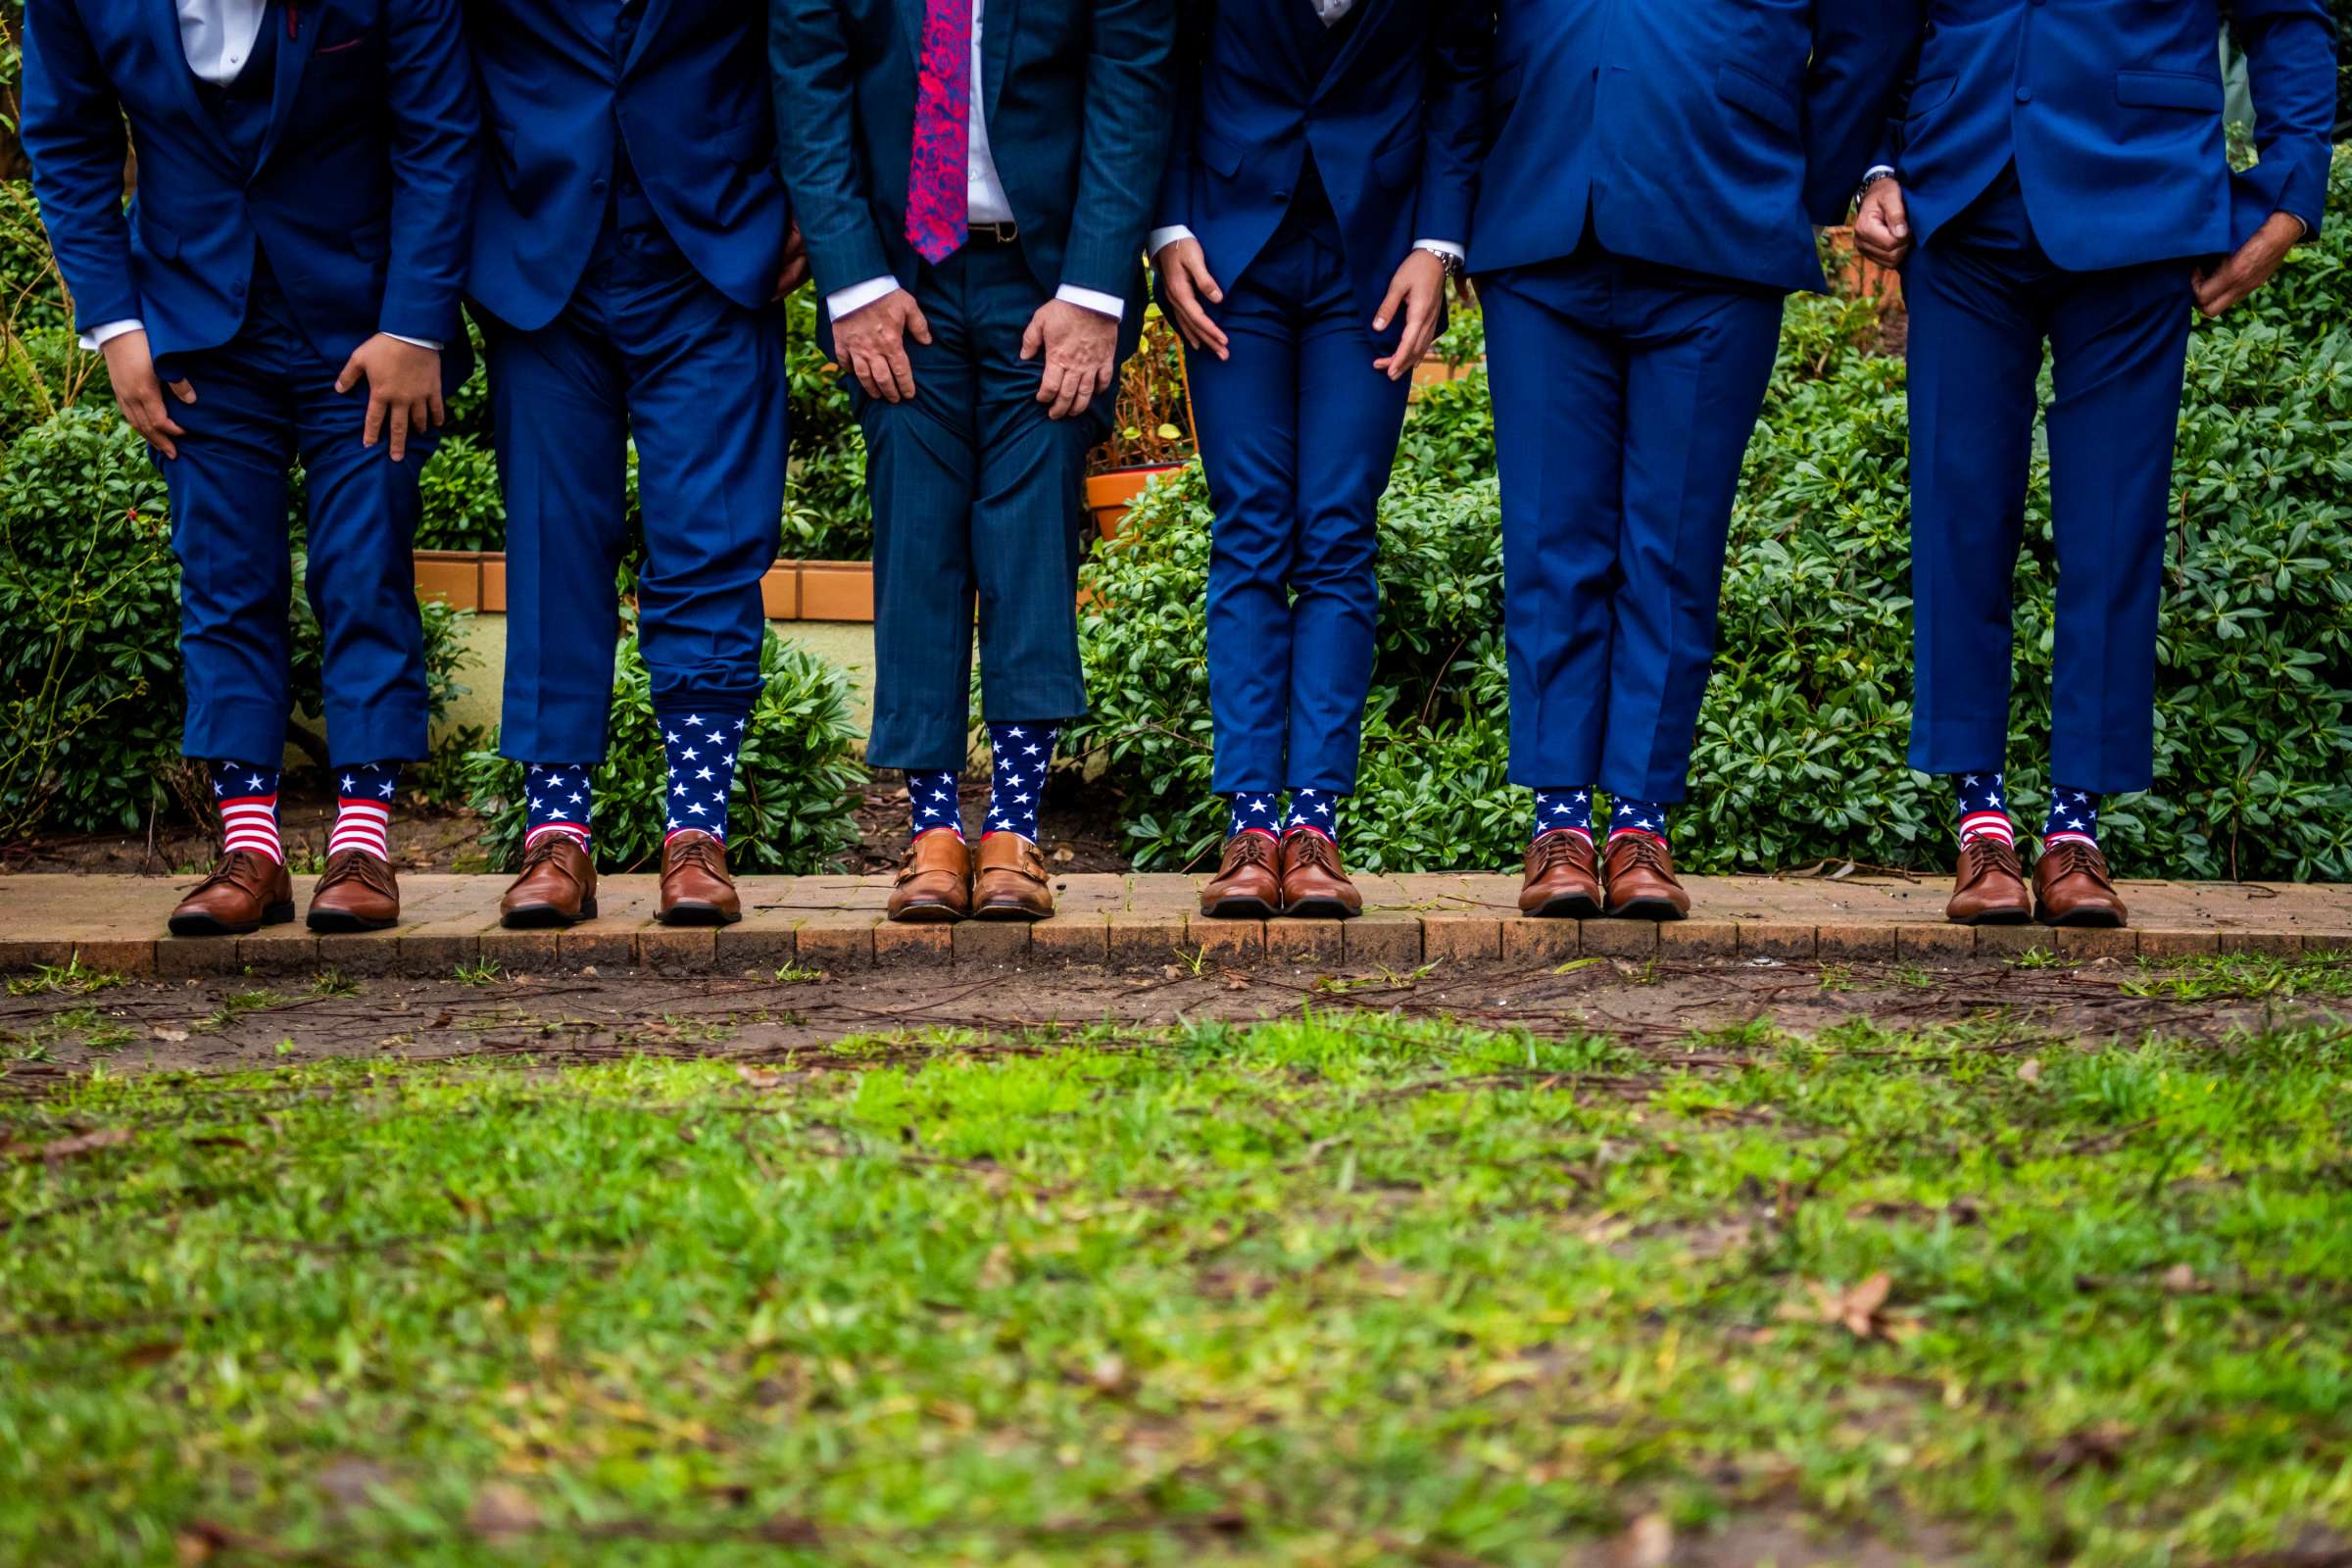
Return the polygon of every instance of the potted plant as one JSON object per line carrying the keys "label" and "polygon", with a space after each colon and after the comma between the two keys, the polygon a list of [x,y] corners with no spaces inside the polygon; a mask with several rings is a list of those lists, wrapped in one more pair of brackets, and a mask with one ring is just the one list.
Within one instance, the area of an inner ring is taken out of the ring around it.
{"label": "potted plant", "polygon": [[1121,373],[1110,434],[1091,457],[1086,484],[1087,501],[1102,538],[1113,538],[1123,527],[1129,508],[1154,475],[1181,469],[1197,451],[1182,342],[1155,303],[1146,308],[1140,346]]}

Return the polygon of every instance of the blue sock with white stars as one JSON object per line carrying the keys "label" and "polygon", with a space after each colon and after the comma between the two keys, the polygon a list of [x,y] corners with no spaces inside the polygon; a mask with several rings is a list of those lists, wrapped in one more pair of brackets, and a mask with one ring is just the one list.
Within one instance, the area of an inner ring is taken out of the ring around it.
{"label": "blue sock with white stars", "polygon": [[402,765],[395,761],[349,765],[334,771],[339,806],[326,851],[330,858],[345,851],[360,851],[389,862],[389,818],[401,778]]}
{"label": "blue sock with white stars", "polygon": [[1337,845],[1338,839],[1337,804],[1341,798],[1333,792],[1302,789],[1292,790],[1283,830],[1285,834],[1302,830],[1318,832]]}
{"label": "blue sock with white stars", "polygon": [[1663,804],[1623,797],[1611,797],[1609,833],[1612,838],[1628,832],[1642,833],[1665,842],[1667,837],[1667,808]]}
{"label": "blue sock with white stars", "polygon": [[1277,838],[1282,831],[1284,814],[1279,791],[1238,792],[1228,797],[1229,813],[1228,840],[1250,830]]}
{"label": "blue sock with white stars", "polygon": [[1592,791],[1589,788],[1537,789],[1535,793],[1535,809],[1530,842],[1553,831],[1568,830],[1581,833],[1589,840],[1592,838]]}
{"label": "blue sock with white stars", "polygon": [[282,864],[284,856],[277,815],[280,777],[278,768],[220,760],[211,765],[212,787],[222,827],[224,853],[242,850],[260,854]]}
{"label": "blue sock with white stars", "polygon": [[2049,811],[2041,837],[2043,848],[2071,842],[2086,844],[2096,849],[2100,795],[2054,784]]}
{"label": "blue sock with white stars", "polygon": [[1044,788],[1058,736],[1058,722],[994,722],[988,724],[992,748],[992,790],[983,833],[1010,832],[1036,842]]}
{"label": "blue sock with white stars", "polygon": [[699,830],[723,843],[726,836],[731,786],[748,715],[744,710],[697,709],[682,712],[657,710],[656,719],[662,731],[667,767],[667,835]]}
{"label": "blue sock with white stars", "polygon": [[546,834],[555,833],[570,837],[585,850],[590,844],[593,804],[592,763],[534,763],[526,769],[526,827],[524,843],[526,848]]}
{"label": "blue sock with white stars", "polygon": [[2012,848],[2015,844],[2015,831],[2006,808],[2005,772],[1995,769],[1953,775],[1957,813],[1957,838],[1964,845],[1974,838],[1985,837]]}
{"label": "blue sock with white stars", "polygon": [[959,804],[960,775],[954,771],[908,771],[906,776],[909,802],[910,837],[917,837],[934,830],[951,831],[960,838],[964,836]]}

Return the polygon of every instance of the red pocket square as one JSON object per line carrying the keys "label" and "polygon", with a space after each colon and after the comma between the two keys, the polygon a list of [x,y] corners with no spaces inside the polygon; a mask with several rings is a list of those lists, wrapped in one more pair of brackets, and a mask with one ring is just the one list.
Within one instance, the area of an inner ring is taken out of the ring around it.
{"label": "red pocket square", "polygon": [[315,53],[320,55],[330,54],[358,47],[367,40],[363,36],[332,44],[319,46]]}

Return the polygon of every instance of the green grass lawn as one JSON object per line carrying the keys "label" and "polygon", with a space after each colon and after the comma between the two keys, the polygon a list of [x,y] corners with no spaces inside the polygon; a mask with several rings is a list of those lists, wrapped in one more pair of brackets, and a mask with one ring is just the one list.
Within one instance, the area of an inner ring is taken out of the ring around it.
{"label": "green grass lawn", "polygon": [[1802,1558],[2128,1564],[2246,1563],[2296,1545],[2352,1546],[2352,1035],[2331,1026],[2089,1051],[1990,1026],[1903,1036],[1855,1027],[1800,1042],[1760,1025],[1659,1054],[1333,1013],[1309,1021],[1044,1040],[891,1039],[761,1067],[652,1058],[606,1066],[343,1063],[226,1077],[95,1075],[0,1108],[0,1558],[13,1562],[1386,1562],[1559,1564],[1642,1519],[1689,1544],[1812,1540]]}

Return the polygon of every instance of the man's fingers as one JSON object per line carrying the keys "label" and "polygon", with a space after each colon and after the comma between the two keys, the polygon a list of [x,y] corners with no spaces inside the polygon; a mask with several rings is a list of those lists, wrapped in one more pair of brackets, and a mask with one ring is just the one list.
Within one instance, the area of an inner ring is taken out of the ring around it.
{"label": "man's fingers", "polygon": [[363,445],[371,448],[377,444],[381,434],[386,411],[384,401],[371,387],[368,408],[364,422]]}
{"label": "man's fingers", "polygon": [[184,379],[169,383],[170,389],[182,404],[192,405],[197,402],[197,394],[190,381]]}
{"label": "man's fingers", "polygon": [[906,333],[924,345],[929,345],[934,341],[925,316],[909,294],[907,298],[906,315],[905,329]]}
{"label": "man's fingers", "polygon": [[852,350],[847,356],[851,370],[868,396],[879,398],[884,395],[873,371],[870,357],[861,351]]}
{"label": "man's fingers", "polygon": [[915,395],[916,388],[910,362],[902,345],[893,344],[886,356],[886,363],[899,400],[910,399]]}
{"label": "man's fingers", "polygon": [[440,391],[436,390],[430,394],[428,404],[431,425],[436,428],[444,426],[446,422],[446,408],[444,398]]}
{"label": "man's fingers", "polygon": [[1376,331],[1385,330],[1401,303],[1409,294],[1408,284],[1401,275],[1393,281],[1374,318],[1373,325]]}
{"label": "man's fingers", "polygon": [[400,463],[405,458],[409,425],[409,409],[404,405],[394,402],[387,411],[389,457],[393,463]]}
{"label": "man's fingers", "polygon": [[1097,367],[1094,375],[1094,391],[1098,394],[1108,389],[1111,383],[1113,367],[1106,361]]}
{"label": "man's fingers", "polygon": [[1204,257],[1188,259],[1188,266],[1176,270],[1180,275],[1189,271],[1194,285],[1213,303],[1221,303],[1223,298],[1221,288],[1206,268]]}
{"label": "man's fingers", "polygon": [[1036,356],[1043,344],[1043,330],[1038,318],[1034,316],[1025,328],[1021,342],[1020,358],[1024,361],[1032,360]]}
{"label": "man's fingers", "polygon": [[1058,397],[1062,371],[1059,366],[1049,361],[1043,368],[1038,391],[1036,396],[1038,402],[1053,406]]}
{"label": "man's fingers", "polygon": [[340,372],[334,384],[334,390],[338,393],[347,393],[363,379],[364,372],[359,350],[355,349]]}

